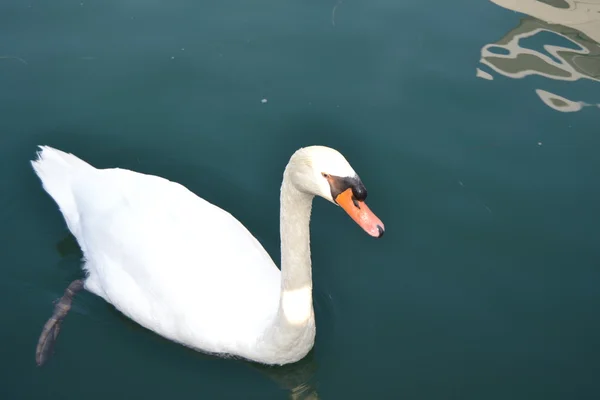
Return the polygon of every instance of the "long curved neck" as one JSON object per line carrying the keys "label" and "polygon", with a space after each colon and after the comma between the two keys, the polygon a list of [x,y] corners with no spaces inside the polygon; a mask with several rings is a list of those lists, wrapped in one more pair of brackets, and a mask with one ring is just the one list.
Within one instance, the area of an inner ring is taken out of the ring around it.
{"label": "long curved neck", "polygon": [[310,220],[313,196],[299,191],[290,181],[289,169],[285,171],[281,189],[280,206],[281,267],[281,287],[280,310],[289,322],[296,324],[304,322],[312,316],[312,275],[310,245]]}
{"label": "long curved neck", "polygon": [[286,173],[281,187],[280,210],[281,267],[282,278],[281,285],[282,293],[312,287],[312,276],[310,250],[310,232],[309,228],[313,196],[298,191],[289,180]]}
{"label": "long curved neck", "polygon": [[298,190],[290,180],[291,172],[286,168],[281,188],[280,203],[281,268],[281,283],[278,309],[273,319],[261,337],[259,351],[265,354],[269,354],[269,363],[285,363],[294,362],[305,356],[312,347],[315,336],[315,330],[312,291],[312,276],[310,252],[310,235],[309,228],[313,196],[309,195]]}

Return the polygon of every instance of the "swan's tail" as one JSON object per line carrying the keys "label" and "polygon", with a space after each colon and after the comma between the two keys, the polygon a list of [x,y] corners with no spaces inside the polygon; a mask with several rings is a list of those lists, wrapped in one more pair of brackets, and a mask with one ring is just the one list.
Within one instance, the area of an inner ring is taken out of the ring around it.
{"label": "swan's tail", "polygon": [[40,150],[37,154],[37,159],[31,162],[34,170],[40,179],[45,190],[52,197],[59,207],[71,232],[77,237],[77,230],[79,223],[79,215],[72,189],[72,185],[74,178],[83,172],[87,172],[94,168],[89,164],[73,155],[47,146],[39,146]]}

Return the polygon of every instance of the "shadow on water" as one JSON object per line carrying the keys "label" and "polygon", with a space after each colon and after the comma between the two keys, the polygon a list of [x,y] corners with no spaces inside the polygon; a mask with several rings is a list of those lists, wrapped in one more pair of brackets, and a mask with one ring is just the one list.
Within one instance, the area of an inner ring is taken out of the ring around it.
{"label": "shadow on water", "polygon": [[[520,79],[535,75],[558,81],[573,82],[583,79],[600,82],[600,0],[547,0],[543,1],[533,0],[489,0],[502,7],[528,15],[520,21],[519,25],[511,30],[498,41],[482,46],[480,63],[505,77]],[[578,112],[584,107],[600,107],[600,103],[594,104],[571,100],[563,96],[541,89],[536,89],[536,94],[548,107],[561,112]],[[477,67],[477,77],[493,81],[493,75]],[[533,40],[544,45],[527,47]],[[560,46],[557,42],[564,42],[565,46]]]}
{"label": "shadow on water", "polygon": [[[67,135],[53,135],[53,142],[47,144],[78,155],[100,168],[115,166],[158,175],[177,181],[207,200],[231,212],[245,224],[257,238],[262,238],[261,242],[278,265],[279,249],[278,229],[271,229],[279,223],[279,210],[265,220],[265,215],[260,215],[253,219],[252,213],[242,212],[243,206],[236,201],[236,186],[231,178],[214,169],[196,165],[186,165],[179,160],[172,162],[168,158],[162,159],[140,146],[130,147],[118,140],[104,140],[96,146],[92,146],[87,139],[84,143],[77,143],[77,139]],[[305,358],[294,364],[276,367],[263,365],[239,359],[231,362],[240,362],[262,374],[288,392],[291,399],[319,399],[314,377],[317,370],[314,348]],[[317,283],[314,287],[314,303],[317,325],[322,328],[316,343],[323,343],[334,329],[335,319],[335,311],[331,296]],[[65,228],[65,236],[55,244],[56,250],[68,266],[69,271],[62,271],[71,279],[81,278],[82,274],[79,268],[71,270],[75,259],[78,267],[83,255],[75,239]],[[128,318],[109,304],[102,302],[109,312],[130,329],[155,336],[155,340],[171,343]],[[280,166],[275,173],[280,177],[291,150],[286,154],[279,154],[273,157],[282,157],[272,165]],[[222,358],[184,348],[195,357],[207,360]],[[90,314],[85,304],[79,304],[76,297],[73,306],[76,313]],[[87,158],[84,151],[78,151],[85,148],[95,148],[96,159]],[[110,161],[98,160],[98,153],[111,154]],[[302,136],[305,131],[301,128],[290,131],[291,136]],[[317,124],[315,121],[314,141],[309,144],[319,143]],[[150,167],[143,164],[145,159],[153,159]],[[119,142],[119,146],[110,146],[105,143]],[[271,226],[269,229],[260,229],[261,225]],[[64,141],[69,146],[61,146]],[[308,143],[298,143],[298,147]],[[302,140],[307,140],[306,134]]]}

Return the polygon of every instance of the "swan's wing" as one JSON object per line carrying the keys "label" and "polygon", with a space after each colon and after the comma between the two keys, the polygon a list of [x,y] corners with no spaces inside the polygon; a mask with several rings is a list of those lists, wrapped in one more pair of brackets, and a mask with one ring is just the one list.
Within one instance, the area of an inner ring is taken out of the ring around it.
{"label": "swan's wing", "polygon": [[[107,298],[121,310],[133,309],[129,314],[145,311],[145,318],[166,320],[166,315],[173,317],[173,323],[186,320],[189,326],[196,324],[212,324],[209,337],[253,324],[258,328],[266,317],[277,310],[279,291],[279,271],[265,250],[243,225],[228,213],[200,198],[181,185],[159,177],[141,174],[126,170],[93,170],[73,183],[73,190],[80,220],[80,234],[78,238],[88,260],[91,275],[95,275]],[[144,304],[144,295],[150,310],[134,310]]]}

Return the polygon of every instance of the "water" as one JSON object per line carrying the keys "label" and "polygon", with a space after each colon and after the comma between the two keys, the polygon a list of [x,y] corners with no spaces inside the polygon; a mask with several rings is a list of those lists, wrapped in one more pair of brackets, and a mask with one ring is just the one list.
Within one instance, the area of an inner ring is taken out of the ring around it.
{"label": "water", "polygon": [[[600,170],[598,122],[600,115],[600,4],[597,0],[495,1],[428,2],[379,0],[274,1],[30,1],[4,0],[0,6],[0,244],[1,264],[0,296],[4,309],[0,332],[1,399],[240,398],[246,399],[321,398],[594,399],[599,397],[599,266]],[[314,350],[303,362],[283,368],[260,368],[245,362],[210,358],[166,341],[133,323],[91,293],[80,293],[63,327],[54,356],[42,369],[34,365],[34,348],[42,326],[68,283],[80,276],[80,253],[54,203],[43,191],[29,164],[39,143],[70,151],[99,167],[122,167],[169,177],[236,215],[278,262],[278,193],[282,171],[290,155],[301,146],[320,143],[341,150],[359,173],[369,191],[369,205],[387,226],[382,240],[372,240],[338,209],[323,201],[315,201],[312,230],[317,341]]]}

